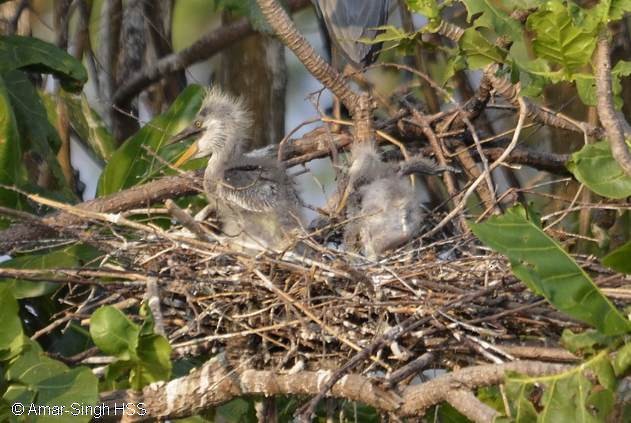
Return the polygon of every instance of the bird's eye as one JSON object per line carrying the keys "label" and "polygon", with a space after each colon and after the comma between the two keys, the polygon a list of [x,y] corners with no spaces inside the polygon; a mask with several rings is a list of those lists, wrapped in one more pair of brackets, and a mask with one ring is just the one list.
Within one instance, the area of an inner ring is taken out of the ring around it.
{"label": "bird's eye", "polygon": [[202,127],[202,122],[200,120],[197,120],[194,122],[194,126],[199,129]]}

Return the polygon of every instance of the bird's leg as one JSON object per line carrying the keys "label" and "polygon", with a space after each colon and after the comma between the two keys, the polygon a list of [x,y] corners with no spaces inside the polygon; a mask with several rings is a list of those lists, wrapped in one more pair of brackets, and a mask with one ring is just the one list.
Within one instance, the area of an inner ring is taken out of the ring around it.
{"label": "bird's leg", "polygon": [[197,213],[195,214],[194,219],[196,221],[203,221],[207,220],[207,219],[213,211],[215,209],[209,204]]}

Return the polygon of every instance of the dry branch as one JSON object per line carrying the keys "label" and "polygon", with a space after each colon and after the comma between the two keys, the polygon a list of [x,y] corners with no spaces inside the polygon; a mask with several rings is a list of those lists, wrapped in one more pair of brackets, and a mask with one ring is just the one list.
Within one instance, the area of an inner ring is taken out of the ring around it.
{"label": "dry branch", "polygon": [[[322,381],[330,374],[324,371],[319,372],[301,371],[294,373],[263,371],[230,366],[225,356],[220,354],[186,376],[167,382],[154,383],[144,388],[142,392],[118,391],[102,394],[101,400],[108,404],[127,402],[144,402],[149,414],[145,416],[132,416],[128,419],[135,422],[162,419],[182,418],[222,404],[232,399],[246,395],[276,396],[281,395],[314,395],[319,392]],[[444,375],[423,384],[410,386],[399,394],[382,388],[376,381],[364,376],[353,374],[347,375],[333,386],[329,396],[363,403],[385,412],[390,412],[400,416],[423,416],[429,407],[447,401],[478,422],[486,422],[485,418],[492,414],[491,410],[471,398],[470,394],[464,394],[469,390],[501,383],[507,372],[517,372],[534,377],[555,374],[571,368],[571,366],[529,361],[517,361],[511,363],[470,367]]]}
{"label": "dry branch", "polygon": [[326,87],[332,91],[349,110],[353,113],[360,108],[359,99],[357,95],[352,91],[343,77],[325,61],[321,57],[298,31],[291,20],[276,0],[256,0],[267,21],[273,29],[283,44],[293,51],[297,58],[301,61],[308,71]]}
{"label": "dry branch", "polygon": [[622,118],[616,113],[613,98],[613,94],[611,76],[611,70],[610,51],[607,31],[603,31],[599,36],[596,49],[595,58],[595,67],[597,99],[598,105],[597,109],[600,120],[605,129],[606,134],[609,141],[613,157],[618,163],[627,175],[631,177],[631,153],[626,143]]}
{"label": "dry branch", "polygon": [[[190,46],[178,52],[165,56],[132,77],[117,90],[113,98],[113,103],[117,105],[126,103],[131,98],[148,86],[166,76],[182,70],[195,63],[209,58],[238,41],[254,33],[254,29],[247,18],[242,18],[230,24],[209,32]],[[309,0],[288,0],[289,11],[295,12],[309,5]]]}

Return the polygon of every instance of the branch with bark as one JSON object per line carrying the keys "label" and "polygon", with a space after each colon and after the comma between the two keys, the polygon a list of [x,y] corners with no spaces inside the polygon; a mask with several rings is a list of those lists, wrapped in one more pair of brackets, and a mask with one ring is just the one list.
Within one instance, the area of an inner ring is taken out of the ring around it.
{"label": "branch with bark", "polygon": [[[198,40],[190,46],[178,52],[163,57],[149,67],[144,68],[119,87],[113,97],[113,103],[117,105],[124,104],[151,84],[158,81],[166,76],[182,70],[193,64],[209,58],[235,43],[254,33],[254,29],[247,18],[242,18],[205,34]],[[309,0],[289,0],[288,5],[291,12],[297,11],[309,5]]]}
{"label": "branch with bark", "polygon": [[[200,193],[202,171],[173,176],[166,176],[151,182],[100,198],[81,203],[75,206],[88,211],[114,213],[162,202],[169,199]],[[348,133],[331,134],[323,128],[318,128],[298,139],[293,140],[282,148],[281,157],[287,166],[293,166],[303,164],[317,158],[329,157],[332,147],[336,150],[347,148],[351,144],[353,137]],[[0,233],[0,251],[7,252],[43,238],[57,236],[60,229],[81,223],[81,219],[67,213],[59,212],[50,214],[39,219],[36,225],[31,222],[23,224],[15,224]],[[506,163],[527,165],[538,169],[562,174],[566,174],[565,162],[569,159],[569,155],[537,152],[518,148],[506,159]],[[504,149],[496,147],[483,150],[488,157],[495,160],[503,153]],[[428,154],[433,151],[431,147],[424,147],[418,151]],[[18,220],[17,216],[8,216]],[[4,214],[0,209],[0,214]]]}
{"label": "branch with bark", "polygon": [[616,112],[613,100],[613,94],[611,76],[611,69],[610,50],[607,30],[603,30],[599,35],[595,56],[595,64],[596,86],[599,118],[604,128],[611,147],[612,155],[627,175],[631,177],[631,153],[626,143],[624,129],[623,117]]}
{"label": "branch with bark", "polygon": [[[326,371],[276,372],[241,368],[245,365],[233,367],[228,363],[224,355],[220,354],[186,376],[167,382],[158,382],[145,387],[142,392],[126,391],[116,391],[102,394],[101,399],[106,405],[125,402],[143,402],[148,414],[129,416],[127,421],[134,422],[180,418],[186,417],[225,403],[232,399],[246,395],[278,396],[283,395],[316,395],[320,390],[320,385],[331,373]],[[573,366],[532,361],[516,361],[511,363],[475,366],[452,372],[418,385],[411,385],[398,392],[383,387],[378,381],[362,375],[347,374],[333,386],[329,396],[363,403],[379,410],[403,417],[424,415],[430,407],[446,401],[466,416],[476,422],[486,422],[499,414],[475,398],[472,391],[478,388],[502,383],[507,372],[516,372],[534,377],[556,374],[568,370]]]}

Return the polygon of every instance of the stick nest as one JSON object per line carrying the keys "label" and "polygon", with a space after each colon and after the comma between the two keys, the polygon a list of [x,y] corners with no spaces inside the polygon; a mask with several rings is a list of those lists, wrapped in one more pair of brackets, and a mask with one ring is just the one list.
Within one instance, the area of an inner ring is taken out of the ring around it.
{"label": "stick nest", "polygon": [[[99,272],[113,269],[106,283],[100,274],[77,273],[83,284],[73,285],[64,301],[69,307],[59,321],[67,321],[69,316],[87,318],[96,307],[107,304],[118,306],[133,318],[137,317],[140,300],[153,299],[153,310],[157,328],[167,336],[177,357],[190,356],[207,357],[222,351],[248,368],[276,370],[303,369],[308,370],[337,369],[366,347],[379,345],[355,371],[391,376],[410,367],[425,353],[432,352],[435,360],[420,367],[455,368],[486,362],[500,362],[520,358],[534,358],[552,361],[572,361],[574,356],[556,347],[563,328],[580,329],[580,324],[562,315],[530,291],[513,276],[506,260],[477,246],[472,238],[441,235],[431,241],[415,241],[377,262],[330,247],[321,247],[317,258],[303,259],[268,253],[250,256],[234,252],[215,242],[197,240],[175,227],[167,232],[152,224],[137,224],[132,228],[100,223],[101,244],[109,246],[111,253],[100,263]],[[585,259],[578,258],[601,287],[614,288],[625,281]],[[147,289],[152,282],[158,292]]]}

